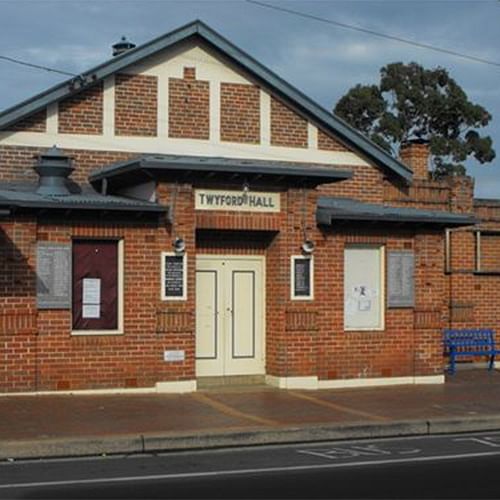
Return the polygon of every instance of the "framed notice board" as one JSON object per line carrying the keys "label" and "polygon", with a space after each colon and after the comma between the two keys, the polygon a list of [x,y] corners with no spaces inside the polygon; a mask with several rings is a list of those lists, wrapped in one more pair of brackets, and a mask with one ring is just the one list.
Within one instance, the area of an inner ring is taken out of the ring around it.
{"label": "framed notice board", "polygon": [[409,251],[393,251],[388,253],[388,307],[414,307],[415,303],[415,279],[414,275],[415,265],[415,257],[413,252]]}
{"label": "framed notice board", "polygon": [[313,290],[314,280],[314,262],[312,256],[291,256],[291,300],[312,300],[314,294]]}
{"label": "framed notice board", "polygon": [[180,255],[173,253],[162,252],[161,261],[161,296],[162,300],[186,300],[187,296],[187,258],[186,254]]}
{"label": "framed notice board", "polygon": [[69,309],[71,306],[71,245],[67,244],[44,242],[38,242],[37,247],[36,274],[37,274],[37,305],[38,309]]}

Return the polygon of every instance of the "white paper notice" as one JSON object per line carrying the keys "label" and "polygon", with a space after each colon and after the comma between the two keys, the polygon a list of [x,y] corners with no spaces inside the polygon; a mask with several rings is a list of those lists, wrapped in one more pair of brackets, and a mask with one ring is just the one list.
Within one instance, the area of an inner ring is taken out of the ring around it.
{"label": "white paper notice", "polygon": [[83,280],[82,309],[82,317],[85,319],[96,319],[100,318],[101,285],[101,279],[97,278],[87,278]]}
{"label": "white paper notice", "polygon": [[82,317],[85,319],[96,319],[100,318],[100,305],[86,305],[84,304],[82,308]]}
{"label": "white paper notice", "polygon": [[87,278],[83,280],[83,295],[82,300],[83,304],[100,304],[101,298],[101,279],[97,278]]}

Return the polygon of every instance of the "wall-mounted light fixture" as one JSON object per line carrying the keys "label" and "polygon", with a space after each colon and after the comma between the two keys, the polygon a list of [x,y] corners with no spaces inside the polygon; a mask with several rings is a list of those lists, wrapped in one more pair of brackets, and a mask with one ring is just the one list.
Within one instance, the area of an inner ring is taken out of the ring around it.
{"label": "wall-mounted light fixture", "polygon": [[314,242],[310,240],[305,240],[302,245],[301,247],[304,254],[309,255],[313,253],[315,248]]}
{"label": "wall-mounted light fixture", "polygon": [[184,254],[185,250],[186,247],[185,242],[182,238],[177,237],[174,241],[172,245],[174,249],[174,251],[177,255],[181,255]]}

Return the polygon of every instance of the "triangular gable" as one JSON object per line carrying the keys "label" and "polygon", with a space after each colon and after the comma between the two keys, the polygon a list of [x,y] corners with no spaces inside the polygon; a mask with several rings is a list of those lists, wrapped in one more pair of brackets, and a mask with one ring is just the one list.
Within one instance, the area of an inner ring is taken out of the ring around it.
{"label": "triangular gable", "polygon": [[388,169],[408,182],[412,179],[412,171],[346,123],[316,103],[304,94],[213,30],[201,21],[195,21],[124,53],[74,78],[70,79],[8,109],[0,114],[0,131],[44,109],[50,104],[75,95],[113,75],[165,49],[194,37],[199,37],[206,43],[220,52],[238,67],[250,74],[282,100],[295,108],[318,124],[318,140],[334,150],[337,144],[329,137],[330,133],[375,163]]}

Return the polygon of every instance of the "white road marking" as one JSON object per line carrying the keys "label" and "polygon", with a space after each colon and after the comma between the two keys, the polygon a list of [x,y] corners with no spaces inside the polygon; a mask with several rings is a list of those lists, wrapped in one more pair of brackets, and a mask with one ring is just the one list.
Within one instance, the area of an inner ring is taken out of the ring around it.
{"label": "white road marking", "polygon": [[419,449],[406,449],[384,450],[376,444],[369,444],[362,446],[357,445],[355,446],[331,447],[312,448],[301,450],[296,450],[298,453],[317,456],[331,460],[350,458],[364,456],[397,455],[408,455],[421,453],[423,451]]}
{"label": "white road marking", "polygon": [[488,446],[493,447],[500,447],[500,445],[499,438],[494,436],[486,436],[482,437],[472,437],[456,438],[452,441],[469,441],[474,442]]}
{"label": "white road marking", "polygon": [[163,474],[140,476],[116,477],[70,480],[52,481],[25,483],[13,483],[0,485],[0,489],[26,488],[60,486],[85,485],[109,483],[120,483],[144,481],[198,478],[270,473],[307,471],[351,467],[419,462],[440,461],[467,458],[476,458],[500,455],[500,451],[463,454],[406,458],[400,459],[391,459],[368,461],[320,464],[320,465],[287,466],[281,467],[254,468],[235,470],[226,470],[186,473]]}

